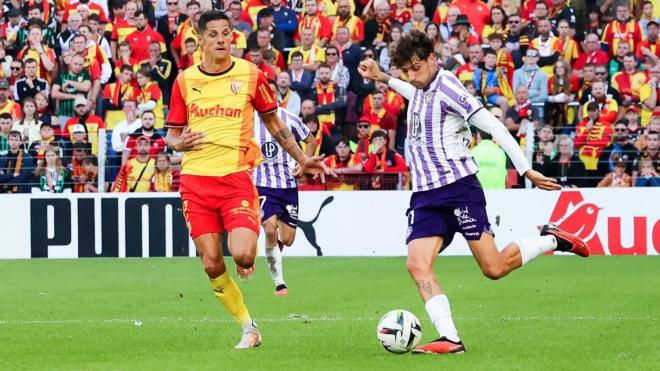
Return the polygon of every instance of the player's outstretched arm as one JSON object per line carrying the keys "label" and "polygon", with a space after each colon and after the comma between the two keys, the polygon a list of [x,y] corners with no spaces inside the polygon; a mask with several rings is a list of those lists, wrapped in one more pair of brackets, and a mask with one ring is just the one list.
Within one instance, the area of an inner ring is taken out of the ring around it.
{"label": "player's outstretched arm", "polygon": [[487,110],[482,108],[480,109],[469,118],[470,123],[485,132],[489,133],[508,155],[518,172],[534,183],[538,187],[545,190],[557,190],[562,189],[555,179],[546,177],[542,174],[532,169],[521,148],[503,124]]}
{"label": "player's outstretched arm", "polygon": [[309,156],[313,156],[316,151],[317,144],[316,139],[313,134],[310,133],[304,140],[305,144],[305,153],[309,158]]}
{"label": "player's outstretched arm", "polygon": [[415,88],[410,84],[401,80],[394,78],[381,71],[377,62],[372,59],[365,59],[364,61],[360,62],[358,71],[363,78],[379,81],[387,84],[399,94],[403,96],[405,99],[409,100],[414,96]]}
{"label": "player's outstretched arm", "polygon": [[202,132],[194,131],[196,132],[191,131],[189,127],[183,128],[177,128],[169,127],[167,133],[165,140],[168,147],[175,151],[180,152],[199,150],[204,143],[204,136]]}
{"label": "player's outstretched arm", "polygon": [[299,172],[311,174],[315,176],[320,176],[322,181],[325,181],[325,175],[337,176],[334,172],[326,167],[323,161],[324,156],[309,156],[304,153],[296,141],[293,134],[277,115],[277,110],[266,113],[259,113],[261,119],[270,133],[277,141],[280,145],[286,151],[297,161],[300,166]]}

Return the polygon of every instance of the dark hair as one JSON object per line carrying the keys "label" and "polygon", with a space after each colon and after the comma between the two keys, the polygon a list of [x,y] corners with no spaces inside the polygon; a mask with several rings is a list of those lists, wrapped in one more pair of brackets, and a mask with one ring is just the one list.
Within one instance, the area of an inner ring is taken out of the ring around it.
{"label": "dark hair", "polygon": [[93,13],[88,16],[88,22],[92,20],[98,22],[96,23],[100,23],[100,16],[98,14],[94,13]]}
{"label": "dark hair", "polygon": [[146,77],[149,77],[151,80],[151,75],[149,67],[144,66],[144,67],[139,68],[137,72],[138,73]]}
{"label": "dark hair", "polygon": [[402,36],[400,40],[396,44],[391,54],[391,64],[401,68],[410,64],[413,57],[416,57],[423,61],[430,56],[434,51],[433,41],[424,33],[418,30],[412,30],[407,34]]}
{"label": "dark hair", "polygon": [[37,10],[41,12],[42,12],[42,8],[35,4],[36,5],[29,6],[27,10],[29,14],[30,10],[31,11],[36,9]]}
{"label": "dark hair", "polygon": [[228,16],[222,11],[215,9],[214,9],[203,12],[201,15],[198,22],[198,26],[200,34],[205,31],[208,23],[213,21],[222,20],[226,20],[231,26],[231,22]]}
{"label": "dark hair", "polygon": [[300,57],[301,59],[305,59],[304,58],[303,54],[299,51],[296,51],[291,54],[291,60],[292,60],[297,57]]}
{"label": "dark hair", "polygon": [[193,43],[197,44],[197,40],[195,38],[189,37],[185,39],[184,44]]}
{"label": "dark hair", "polygon": [[343,143],[348,146],[349,146],[350,140],[346,137],[342,137],[344,136],[337,138],[334,143],[334,145],[335,147],[342,143]]}
{"label": "dark hair", "polygon": [[196,0],[192,0],[190,1],[186,4],[186,8],[190,7],[191,6],[195,5],[199,8],[201,8],[201,4],[197,1]]}
{"label": "dark hair", "polygon": [[484,48],[483,51],[484,56],[489,54],[497,56],[497,54],[493,48],[487,47],[488,48]]}
{"label": "dark hair", "polygon": [[13,120],[13,119],[12,115],[8,112],[2,112],[4,113],[0,113],[0,119],[6,119]]}
{"label": "dark hair", "polygon": [[332,67],[328,64],[326,62],[322,62],[319,66],[319,71],[322,68],[327,68],[331,70],[332,70]]}
{"label": "dark hair", "polygon": [[122,73],[127,70],[133,72],[133,66],[131,65],[125,64],[120,67],[120,73]]}
{"label": "dark hair", "polygon": [[312,121],[318,125],[320,125],[319,119],[318,118],[316,114],[312,114],[303,118],[303,123],[306,124],[307,124]]}
{"label": "dark hair", "polygon": [[29,63],[35,63],[35,64],[39,62],[35,61],[37,60],[33,58],[28,58],[23,62],[25,66],[26,65]]}
{"label": "dark hair", "polygon": [[633,57],[631,58],[636,59],[635,54],[633,52],[629,52],[625,54],[624,57],[624,58],[628,58]]}
{"label": "dark hair", "polygon": [[98,160],[96,156],[92,155],[89,155],[85,157],[82,162],[83,165],[88,164],[98,167]]}
{"label": "dark hair", "polygon": [[372,140],[376,138],[383,137],[381,138],[386,138],[386,132],[383,130],[376,130],[372,133],[371,137],[371,141]]}
{"label": "dark hair", "polygon": [[124,0],[115,0],[111,2],[112,4],[112,9],[119,9],[123,8],[126,4],[126,1]]}
{"label": "dark hair", "polygon": [[486,132],[479,129],[478,128],[478,132],[482,140],[492,140],[492,135]]}
{"label": "dark hair", "polygon": [[647,24],[647,28],[653,25],[657,27],[660,25],[656,22],[652,20],[653,21],[649,21]]}
{"label": "dark hair", "polygon": [[151,110],[147,110],[143,111],[141,116],[143,116],[148,113],[149,114],[153,115],[155,119],[156,117],[155,112]]}
{"label": "dark hair", "polygon": [[252,45],[248,48],[248,52],[258,52],[262,55],[261,50],[258,45]]}
{"label": "dark hair", "polygon": [[140,9],[137,9],[134,13],[134,17],[137,18],[141,15],[143,15],[146,19],[147,17],[147,15],[145,11]]}
{"label": "dark hair", "polygon": [[619,125],[625,125],[627,127],[629,120],[625,118],[620,118],[614,125],[614,126]]}
{"label": "dark hair", "polygon": [[587,112],[596,111],[600,111],[600,109],[598,103],[594,101],[590,102],[589,102],[587,106]]}
{"label": "dark hair", "polygon": [[18,138],[22,139],[23,135],[20,131],[15,130],[11,130],[8,134],[8,137],[20,137]]}

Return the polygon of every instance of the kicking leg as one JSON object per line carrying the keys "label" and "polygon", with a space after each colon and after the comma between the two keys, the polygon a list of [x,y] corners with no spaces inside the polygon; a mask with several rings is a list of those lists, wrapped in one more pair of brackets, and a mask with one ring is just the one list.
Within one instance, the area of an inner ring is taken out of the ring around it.
{"label": "kicking leg", "polygon": [[246,332],[253,334],[255,327],[246,306],[245,306],[242,293],[230,275],[227,271],[222,254],[221,241],[220,233],[208,233],[199,236],[193,239],[209,279],[214,294],[219,301],[243,328],[243,337],[236,348],[247,348],[259,345],[260,339],[258,332],[250,337],[249,341],[244,342]]}
{"label": "kicking leg", "polygon": [[440,335],[440,338],[428,344],[416,347],[412,353],[459,353],[465,350],[453,321],[448,299],[444,293],[433,271],[433,265],[443,243],[443,238],[435,236],[416,239],[409,242],[408,247],[408,258],[406,263],[408,271],[415,282],[428,314],[434,326]]}

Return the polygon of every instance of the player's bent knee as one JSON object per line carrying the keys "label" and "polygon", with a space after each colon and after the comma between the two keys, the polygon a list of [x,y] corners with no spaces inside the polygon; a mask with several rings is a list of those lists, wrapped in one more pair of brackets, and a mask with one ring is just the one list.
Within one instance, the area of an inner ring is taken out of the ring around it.
{"label": "player's bent knee", "polygon": [[482,267],[482,269],[483,275],[492,280],[497,280],[503,277],[508,273],[504,268],[504,267],[497,265],[489,265]]}
{"label": "player's bent knee", "polygon": [[212,257],[204,257],[202,259],[204,267],[205,272],[210,278],[214,278],[218,277],[224,273],[226,269],[222,260],[216,259]]}
{"label": "player's bent knee", "polygon": [[254,265],[254,263],[256,256],[256,249],[250,249],[251,251],[245,250],[247,251],[242,251],[234,253],[233,256],[235,263],[243,268],[247,269]]}
{"label": "player's bent knee", "polygon": [[406,262],[406,267],[410,275],[414,277],[420,275],[424,275],[432,271],[432,267],[429,263],[424,260],[420,259],[412,259],[408,258]]}
{"label": "player's bent knee", "polygon": [[288,247],[292,245],[294,241],[294,236],[288,236],[281,238],[281,242],[286,246]]}

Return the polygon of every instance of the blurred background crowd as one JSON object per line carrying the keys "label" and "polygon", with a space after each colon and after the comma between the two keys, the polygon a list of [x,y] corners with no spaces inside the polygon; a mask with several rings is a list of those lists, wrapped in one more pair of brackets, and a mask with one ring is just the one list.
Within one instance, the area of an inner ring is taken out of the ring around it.
{"label": "blurred background crowd", "polygon": [[[364,79],[356,72],[360,60],[373,57],[388,74],[406,80],[405,72],[390,64],[389,52],[400,37],[411,29],[423,30],[434,42],[439,66],[455,73],[469,92],[478,97],[524,147],[534,168],[557,179],[564,187],[639,187],[660,185],[658,154],[660,143],[660,41],[659,37],[660,7],[658,1],[596,0],[253,0],[200,1],[150,0],[3,0],[0,15],[0,193],[58,192],[154,192],[178,190],[180,154],[167,151],[163,131],[172,84],[178,73],[200,61],[203,53],[198,44],[197,22],[202,11],[213,8],[223,9],[233,21],[232,55],[255,62],[268,77],[282,107],[301,117],[316,138],[318,153],[327,155],[326,161],[340,176],[325,185],[303,178],[301,189],[405,189],[408,185],[406,143],[406,101],[385,84]],[[474,131],[471,146],[480,168],[479,178],[485,188],[525,187],[503,152],[486,133]],[[104,184],[99,184],[99,172],[103,172]]]}

